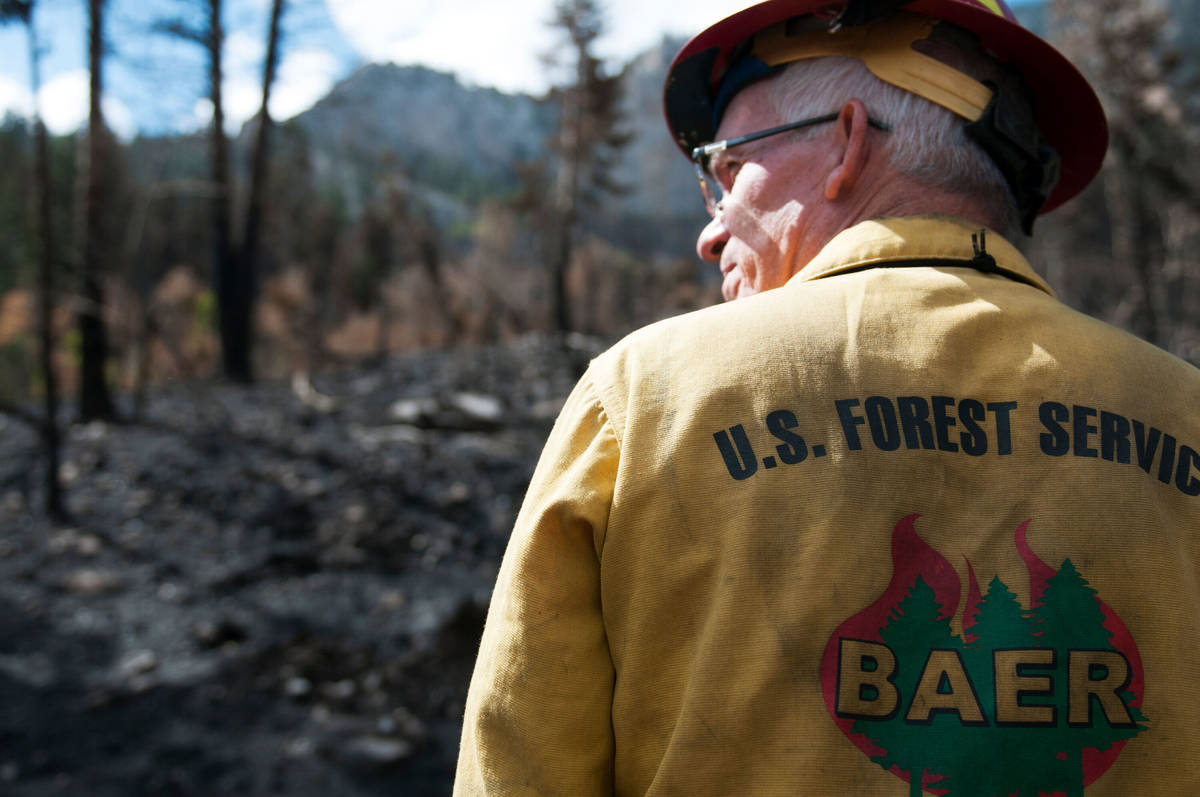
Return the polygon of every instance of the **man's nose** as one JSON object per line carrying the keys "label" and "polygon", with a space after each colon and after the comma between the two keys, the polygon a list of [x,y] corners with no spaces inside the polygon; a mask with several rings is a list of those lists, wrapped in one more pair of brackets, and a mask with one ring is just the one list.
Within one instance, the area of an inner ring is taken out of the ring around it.
{"label": "man's nose", "polygon": [[722,223],[720,214],[718,214],[703,228],[697,240],[697,252],[700,258],[708,262],[716,263],[720,261],[721,254],[730,236],[729,232]]}

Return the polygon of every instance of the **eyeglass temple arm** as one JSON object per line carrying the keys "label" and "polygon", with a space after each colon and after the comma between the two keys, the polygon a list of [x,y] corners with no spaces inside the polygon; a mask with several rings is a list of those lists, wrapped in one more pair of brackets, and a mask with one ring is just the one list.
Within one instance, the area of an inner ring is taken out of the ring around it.
{"label": "eyeglass temple arm", "polygon": [[[830,114],[821,117],[783,125],[754,133],[745,136],[722,140],[699,146],[692,150],[692,160],[697,162],[714,154],[725,150],[730,147],[746,143],[783,132],[837,119],[838,114]],[[889,132],[893,129],[890,124],[868,117],[868,124],[884,132]]]}

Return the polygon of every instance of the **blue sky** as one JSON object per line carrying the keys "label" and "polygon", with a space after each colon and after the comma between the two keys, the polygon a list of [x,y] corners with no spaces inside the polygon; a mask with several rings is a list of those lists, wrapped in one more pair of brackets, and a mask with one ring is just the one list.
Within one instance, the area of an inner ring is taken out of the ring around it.
{"label": "blue sky", "polygon": [[[203,19],[194,0],[110,0],[106,28],[110,52],[105,64],[105,112],[111,126],[125,138],[138,131],[155,132],[195,129],[211,118],[211,106],[203,99],[207,92],[206,59],[201,47],[153,32],[154,25],[162,19],[181,18],[198,25]],[[331,20],[324,0],[292,0],[284,19],[285,49],[272,111],[284,119],[309,107],[362,60]],[[85,0],[37,0],[35,18],[43,50],[41,108],[49,127],[58,134],[75,129],[86,116],[87,93]],[[234,0],[226,4],[225,86],[227,111],[233,129],[255,112],[259,98],[269,0]],[[16,23],[0,28],[0,114],[10,110],[25,114],[30,106],[28,48],[24,27]]]}
{"label": "blue sky", "polygon": [[[283,57],[272,103],[272,114],[283,120],[305,110],[360,64],[373,61],[422,64],[458,74],[465,82],[513,91],[542,92],[547,86],[547,75],[538,55],[554,42],[548,27],[554,0],[288,0]],[[152,32],[157,20],[182,17],[201,22],[201,0],[109,0],[106,31],[111,50],[105,66],[105,113],[110,126],[122,136],[197,129],[211,119],[211,108],[206,99],[206,62],[200,47]],[[85,119],[87,99],[85,0],[37,0],[35,18],[43,49],[41,111],[52,132],[65,133],[77,128]],[[225,0],[225,102],[229,130],[234,131],[257,110],[270,0]],[[726,0],[694,0],[682,14],[667,0],[608,0],[609,32],[598,45],[616,65],[655,43],[665,32],[690,33],[723,16],[732,5]],[[26,34],[22,25],[10,24],[0,29],[0,116],[10,111],[25,115],[31,107]]]}
{"label": "blue sky", "polygon": [[[465,82],[509,91],[544,92],[550,79],[538,55],[552,48],[554,37],[546,22],[552,17],[553,0],[289,0],[284,21],[284,50],[271,110],[276,118],[285,119],[304,111],[355,68],[365,62],[417,63],[456,73]],[[200,47],[151,32],[156,21],[182,17],[201,22],[203,0],[109,0],[106,30],[111,52],[106,62],[105,114],[111,127],[121,136],[197,129],[210,121],[205,58]],[[35,16],[43,50],[41,109],[48,126],[58,134],[76,129],[87,115],[86,0],[37,0]],[[658,42],[665,33],[689,36],[744,5],[736,0],[603,0],[609,31],[598,43],[598,51],[617,66]],[[229,130],[234,131],[257,110],[270,0],[225,0],[225,101]],[[0,26],[0,117],[11,110],[26,115],[31,107],[26,36],[22,25]]]}

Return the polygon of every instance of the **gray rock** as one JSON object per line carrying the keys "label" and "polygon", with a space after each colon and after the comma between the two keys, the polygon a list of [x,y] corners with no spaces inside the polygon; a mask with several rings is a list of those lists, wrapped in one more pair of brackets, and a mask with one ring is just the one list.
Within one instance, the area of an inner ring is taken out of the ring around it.
{"label": "gray rock", "polygon": [[351,768],[376,771],[386,769],[408,759],[413,753],[413,744],[403,739],[371,735],[352,738],[342,743],[334,752],[334,757],[342,763]]}
{"label": "gray rock", "polygon": [[124,590],[126,585],[125,580],[118,574],[109,570],[90,568],[81,568],[70,573],[63,579],[63,587],[69,592],[81,595],[97,595],[118,593]]}
{"label": "gray rock", "polygon": [[127,678],[132,678],[146,674],[158,668],[159,664],[158,656],[151,650],[142,650],[132,654],[123,660],[119,668],[122,675]]}

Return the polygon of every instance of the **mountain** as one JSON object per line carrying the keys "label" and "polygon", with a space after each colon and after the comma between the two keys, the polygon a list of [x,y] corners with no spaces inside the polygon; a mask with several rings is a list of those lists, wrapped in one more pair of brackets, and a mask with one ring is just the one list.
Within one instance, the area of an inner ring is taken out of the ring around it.
{"label": "mountain", "polygon": [[619,183],[629,188],[628,194],[606,203],[600,229],[609,239],[622,240],[637,252],[679,256],[691,253],[699,227],[708,222],[692,165],[682,154],[669,135],[662,112],[662,90],[668,65],[683,43],[681,39],[664,37],[657,46],[644,53],[628,64],[622,74],[624,124],[632,139],[622,152],[615,176]]}
{"label": "mountain", "polygon": [[[510,194],[519,188],[518,165],[541,159],[555,124],[555,109],[543,99],[464,85],[455,76],[423,67],[372,63],[337,84],[324,99],[289,123],[302,131],[307,141],[317,183],[338,188],[352,211],[372,194],[381,175],[397,175],[434,207],[443,223],[461,221],[482,198]],[[641,252],[689,252],[704,214],[691,167],[670,140],[661,115],[661,90],[667,66],[681,42],[667,38],[623,69],[623,128],[632,136],[613,175],[627,192],[604,200],[585,214],[585,224],[617,244]]]}
{"label": "mountain", "polygon": [[[545,157],[546,141],[555,128],[555,107],[543,98],[465,85],[452,75],[423,67],[374,64],[365,66],[339,83],[316,105],[287,124],[303,131],[317,184],[338,191],[352,216],[378,189],[381,178],[398,180],[432,207],[442,226],[460,226],[472,220],[481,199],[509,195],[519,189],[519,165]],[[606,196],[583,214],[583,225],[618,246],[643,255],[686,256],[692,249],[697,231],[706,221],[691,165],[671,141],[662,118],[661,92],[666,69],[683,40],[665,37],[622,69],[623,127],[631,138],[620,154],[612,177],[627,190],[618,196]],[[1035,32],[1055,38],[1064,21],[1055,17],[1047,1],[1013,6],[1021,22]],[[1175,0],[1169,35],[1176,42],[1200,14],[1200,2]]]}
{"label": "mountain", "polygon": [[512,190],[517,183],[516,168],[518,163],[536,158],[554,123],[551,107],[526,95],[509,95],[493,89],[463,86],[453,75],[417,66],[371,63],[337,84],[327,96],[292,122],[306,133],[319,182],[366,189],[379,174],[400,169],[410,181],[443,191],[463,201],[473,201],[487,195]]}

